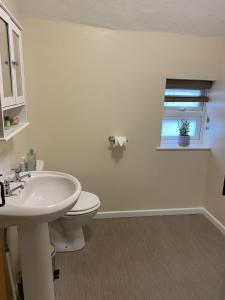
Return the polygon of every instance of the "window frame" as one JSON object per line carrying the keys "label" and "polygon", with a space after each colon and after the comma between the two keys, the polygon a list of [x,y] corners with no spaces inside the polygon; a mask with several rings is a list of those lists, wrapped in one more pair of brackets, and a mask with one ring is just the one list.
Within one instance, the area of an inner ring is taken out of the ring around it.
{"label": "window frame", "polygon": [[[191,144],[202,144],[203,142],[204,136],[204,132],[206,127],[207,115],[207,110],[206,103],[200,103],[200,106],[196,107],[179,107],[179,102],[177,102],[177,107],[168,107],[164,106],[164,113],[162,123],[162,125],[164,120],[182,120],[180,119],[187,120],[196,120],[197,122],[197,128],[196,130],[197,134],[193,137],[191,137]],[[164,144],[172,144],[177,143],[178,136],[162,136],[162,127],[161,129],[161,143]]]}

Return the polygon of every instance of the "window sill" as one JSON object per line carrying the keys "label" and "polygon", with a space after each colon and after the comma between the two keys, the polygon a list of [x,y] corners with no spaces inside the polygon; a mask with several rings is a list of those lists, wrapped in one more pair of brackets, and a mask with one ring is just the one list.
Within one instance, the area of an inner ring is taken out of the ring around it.
{"label": "window sill", "polygon": [[158,151],[211,151],[211,148],[209,146],[202,144],[192,144],[187,147],[180,147],[179,145],[175,144],[161,144],[160,146],[155,149]]}

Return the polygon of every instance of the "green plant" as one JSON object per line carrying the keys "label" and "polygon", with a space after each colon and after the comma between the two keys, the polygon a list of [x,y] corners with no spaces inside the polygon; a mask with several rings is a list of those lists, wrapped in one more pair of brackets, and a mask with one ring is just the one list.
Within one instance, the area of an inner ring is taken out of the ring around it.
{"label": "green plant", "polygon": [[179,122],[178,120],[178,124],[179,132],[180,136],[188,136],[190,131],[190,122],[186,120],[180,120]]}

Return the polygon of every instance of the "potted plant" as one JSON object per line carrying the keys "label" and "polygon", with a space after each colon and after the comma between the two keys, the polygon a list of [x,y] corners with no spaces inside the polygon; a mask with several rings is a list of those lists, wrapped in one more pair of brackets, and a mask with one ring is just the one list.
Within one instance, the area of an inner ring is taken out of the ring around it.
{"label": "potted plant", "polygon": [[178,121],[179,134],[178,141],[179,146],[184,147],[185,147],[189,146],[190,142],[190,134],[189,136],[190,128],[190,122],[186,120],[182,120]]}

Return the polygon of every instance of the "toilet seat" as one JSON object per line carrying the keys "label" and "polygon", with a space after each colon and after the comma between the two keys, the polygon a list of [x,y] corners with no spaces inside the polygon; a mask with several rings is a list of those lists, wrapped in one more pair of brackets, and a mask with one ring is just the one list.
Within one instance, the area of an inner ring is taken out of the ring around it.
{"label": "toilet seat", "polygon": [[70,211],[65,214],[65,216],[71,216],[80,214],[84,214],[89,213],[99,208],[100,204],[100,201],[98,197],[94,194],[88,192],[82,191],[78,199],[78,200],[74,206]]}

